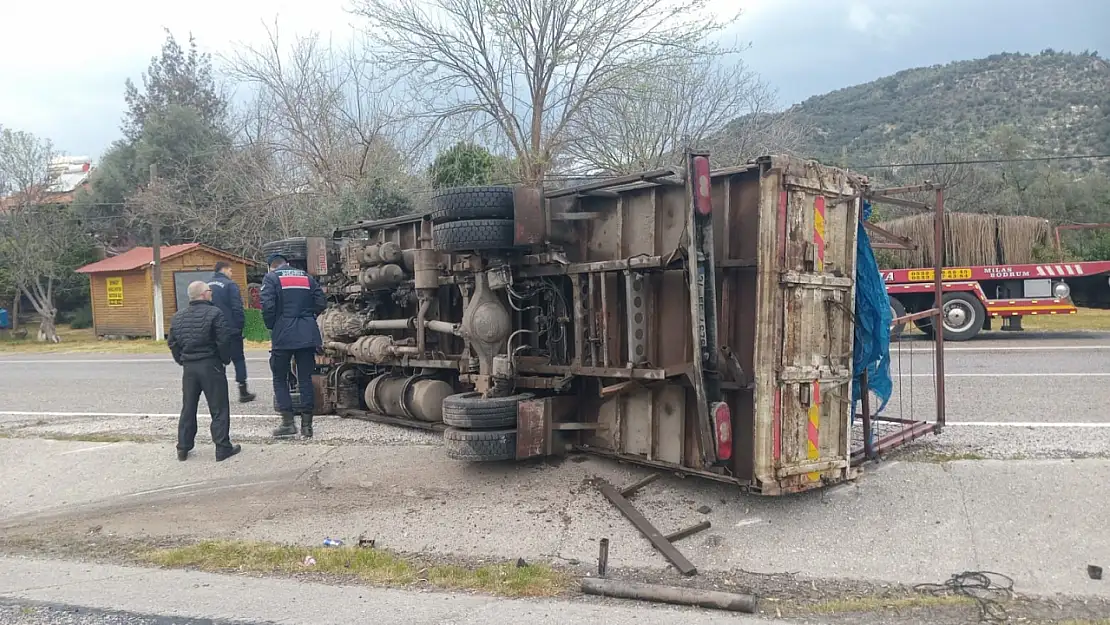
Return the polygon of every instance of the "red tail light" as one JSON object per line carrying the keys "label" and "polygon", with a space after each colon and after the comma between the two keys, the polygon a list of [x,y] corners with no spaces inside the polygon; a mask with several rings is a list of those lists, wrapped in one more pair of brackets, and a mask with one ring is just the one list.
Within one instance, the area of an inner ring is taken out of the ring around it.
{"label": "red tail light", "polygon": [[717,449],[717,456],[719,460],[727,460],[731,458],[732,454],[732,435],[731,412],[727,403],[723,402],[716,402],[710,406],[710,411],[715,428]]}
{"label": "red tail light", "polygon": [[693,158],[693,166],[694,202],[695,208],[699,214],[706,216],[710,214],[712,210],[710,166],[708,158],[703,156],[697,156]]}

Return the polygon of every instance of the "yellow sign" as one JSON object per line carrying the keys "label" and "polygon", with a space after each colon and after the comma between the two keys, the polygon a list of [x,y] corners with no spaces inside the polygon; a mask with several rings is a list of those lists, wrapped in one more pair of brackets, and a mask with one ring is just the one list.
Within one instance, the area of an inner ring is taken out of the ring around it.
{"label": "yellow sign", "polygon": [[123,279],[120,277],[111,277],[106,279],[107,292],[108,307],[122,307],[124,304]]}
{"label": "yellow sign", "polygon": [[[946,281],[959,280],[968,280],[972,278],[972,270],[969,268],[945,268],[942,273],[942,280]],[[908,280],[911,282],[917,282],[934,281],[935,270],[931,269],[925,270],[912,270],[908,272]]]}

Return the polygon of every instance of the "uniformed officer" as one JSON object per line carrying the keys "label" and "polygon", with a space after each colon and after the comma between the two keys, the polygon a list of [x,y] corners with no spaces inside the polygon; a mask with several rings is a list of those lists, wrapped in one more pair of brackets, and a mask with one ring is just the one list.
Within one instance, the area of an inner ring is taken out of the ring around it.
{"label": "uniformed officer", "polygon": [[[267,260],[270,270],[263,279],[261,290],[262,313],[266,327],[271,330],[271,349],[270,366],[272,372],[276,406],[281,415],[281,426],[272,432],[275,437],[294,437],[297,432],[294,416],[299,413],[301,417],[301,432],[307,439],[313,436],[312,424],[314,397],[312,382],[316,350],[322,346],[322,339],[315,317],[326,309],[326,296],[316,280],[304,271],[291,266],[283,256],[274,253]],[[288,381],[291,362],[295,362],[300,394],[300,407],[293,406]]]}
{"label": "uniformed officer", "polygon": [[243,334],[245,319],[242,297],[238,284],[233,280],[233,269],[229,263],[221,261],[216,263],[214,274],[207,283],[212,293],[211,302],[223,312],[225,320],[233,333],[232,358],[238,390],[239,402],[246,403],[255,400],[255,395],[249,391],[244,349]]}

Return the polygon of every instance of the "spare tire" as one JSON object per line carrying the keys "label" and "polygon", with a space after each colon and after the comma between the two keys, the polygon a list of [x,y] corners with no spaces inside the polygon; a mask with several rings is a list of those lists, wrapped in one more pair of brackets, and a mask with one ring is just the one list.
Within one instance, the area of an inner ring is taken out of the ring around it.
{"label": "spare tire", "polygon": [[293,261],[303,261],[307,259],[307,242],[306,237],[295,237],[266,243],[262,247],[263,255],[265,259],[274,254],[282,255],[286,260]]}
{"label": "spare tire", "polygon": [[446,425],[457,428],[478,430],[482,429],[515,428],[517,423],[517,407],[519,403],[535,396],[529,392],[505,397],[485,398],[479,392],[468,392],[447,396],[443,402],[443,421]]}
{"label": "spare tire", "polygon": [[514,219],[513,191],[511,187],[503,186],[474,186],[450,188],[437,192],[432,198],[433,208],[430,214],[431,221],[436,224],[462,220],[487,219]]}
{"label": "spare tire", "polygon": [[444,431],[444,444],[447,456],[452,459],[473,462],[489,462],[511,460],[516,458],[516,429],[471,431],[449,428]]}
{"label": "spare tire", "polygon": [[507,249],[514,247],[514,222],[510,220],[494,219],[476,219],[450,222],[433,225],[433,245],[438,251],[453,252]]}

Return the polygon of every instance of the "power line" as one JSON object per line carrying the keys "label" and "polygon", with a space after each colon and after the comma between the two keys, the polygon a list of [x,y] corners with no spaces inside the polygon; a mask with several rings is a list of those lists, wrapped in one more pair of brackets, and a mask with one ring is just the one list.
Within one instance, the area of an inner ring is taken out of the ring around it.
{"label": "power line", "polygon": [[850,167],[850,169],[872,169],[902,167],[920,167],[954,165],[989,164],[996,164],[1026,162],[1041,162],[1063,160],[1090,160],[1110,158],[1110,154],[1089,154],[1087,155],[1069,155],[1034,157],[1005,158],[997,159],[977,159],[946,161],[910,163],[876,164]]}

